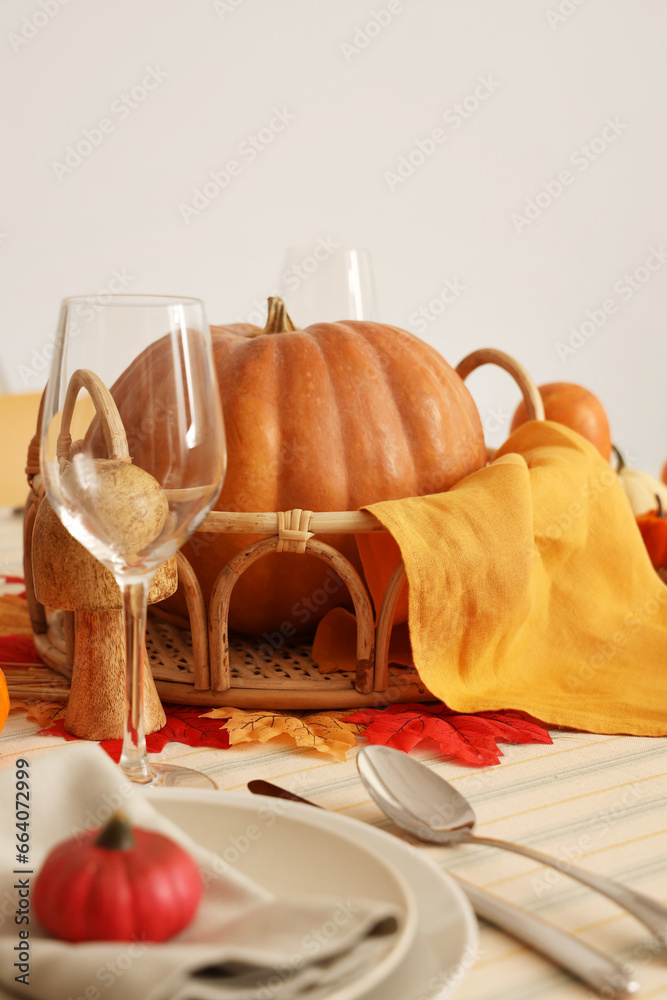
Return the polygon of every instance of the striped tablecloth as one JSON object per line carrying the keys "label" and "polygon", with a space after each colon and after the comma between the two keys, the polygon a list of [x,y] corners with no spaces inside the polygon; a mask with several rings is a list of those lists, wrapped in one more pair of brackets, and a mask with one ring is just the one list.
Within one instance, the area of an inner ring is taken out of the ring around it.
{"label": "striped tablecloth", "polygon": [[[596,872],[609,875],[667,902],[667,739],[608,736],[553,731],[553,746],[506,746],[500,766],[475,771],[420,752],[415,755],[451,781],[473,803],[481,834],[514,840],[579,863]],[[564,876],[515,855],[484,847],[437,848],[421,847],[439,866],[546,918],[632,966],[643,986],[641,997],[667,998],[667,955],[658,955],[645,928],[609,901]],[[204,771],[216,780],[221,791],[244,791],[250,778],[266,778],[314,800],[328,808],[382,828],[390,827],[357,779],[353,750],[345,763],[332,763],[315,752],[271,744],[248,744],[226,750],[187,747],[171,743],[159,757]],[[576,1000],[594,995],[586,988],[494,928],[482,924],[478,960],[464,977],[456,994],[462,1000]],[[36,736],[36,726],[22,714],[12,715],[0,737],[0,766],[9,766],[18,755],[32,759],[63,744],[62,739]],[[20,524],[15,518],[0,514],[0,556],[3,573],[20,573]]]}

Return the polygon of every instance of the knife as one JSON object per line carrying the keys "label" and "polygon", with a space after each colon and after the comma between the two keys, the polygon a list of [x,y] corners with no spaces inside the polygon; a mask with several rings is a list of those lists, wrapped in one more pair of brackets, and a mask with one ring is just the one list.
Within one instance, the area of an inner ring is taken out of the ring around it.
{"label": "knife", "polygon": [[[609,957],[578,938],[543,920],[533,913],[521,909],[449,873],[449,877],[454,879],[464,892],[477,915],[546,957],[587,984],[601,996],[607,998],[621,998],[635,995],[641,986],[624,967]],[[248,781],[247,786],[252,793],[289,800],[316,808],[324,808],[317,804],[268,781],[259,779]]]}

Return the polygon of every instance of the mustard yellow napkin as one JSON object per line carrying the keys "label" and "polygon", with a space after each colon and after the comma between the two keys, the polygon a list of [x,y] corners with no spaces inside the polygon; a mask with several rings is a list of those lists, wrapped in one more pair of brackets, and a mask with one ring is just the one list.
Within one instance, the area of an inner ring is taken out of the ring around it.
{"label": "mustard yellow napkin", "polygon": [[[667,587],[652,568],[628,502],[614,472],[593,447],[575,432],[553,422],[531,422],[519,428],[499,451],[494,462],[442,494],[376,504],[367,508],[384,524],[398,545],[406,566],[409,586],[409,627],[415,666],[429,690],[454,710],[466,712],[506,709],[522,710],[548,723],[604,733],[667,735]],[[383,536],[360,537],[360,547],[376,606],[394,565]]]}

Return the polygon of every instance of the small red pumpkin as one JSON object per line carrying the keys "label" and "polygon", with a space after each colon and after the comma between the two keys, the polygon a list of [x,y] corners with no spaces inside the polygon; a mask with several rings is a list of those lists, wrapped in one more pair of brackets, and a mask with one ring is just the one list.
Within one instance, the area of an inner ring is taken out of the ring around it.
{"label": "small red pumpkin", "polygon": [[131,827],[127,816],[121,812],[114,814],[105,827],[58,844],[47,857],[35,882],[33,898],[34,909],[39,922],[54,936],[70,942],[143,940],[153,942],[164,941],[183,930],[193,919],[201,901],[203,885],[199,869],[189,854],[175,842],[161,834],[138,827]]}
{"label": "small red pumpkin", "polygon": [[660,496],[656,494],[657,508],[642,515],[637,518],[637,523],[654,568],[658,570],[667,569],[667,518],[662,507]]}

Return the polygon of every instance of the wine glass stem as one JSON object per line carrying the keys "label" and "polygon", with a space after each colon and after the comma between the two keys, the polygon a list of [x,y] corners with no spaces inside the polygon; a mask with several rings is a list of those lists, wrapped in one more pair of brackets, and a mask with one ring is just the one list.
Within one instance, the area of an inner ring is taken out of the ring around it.
{"label": "wine glass stem", "polygon": [[118,580],[123,600],[126,647],[126,708],[123,745],[120,761],[120,765],[127,778],[135,782],[149,783],[153,778],[147,755],[143,716],[144,668],[148,591],[150,580],[146,578],[130,581]]}

